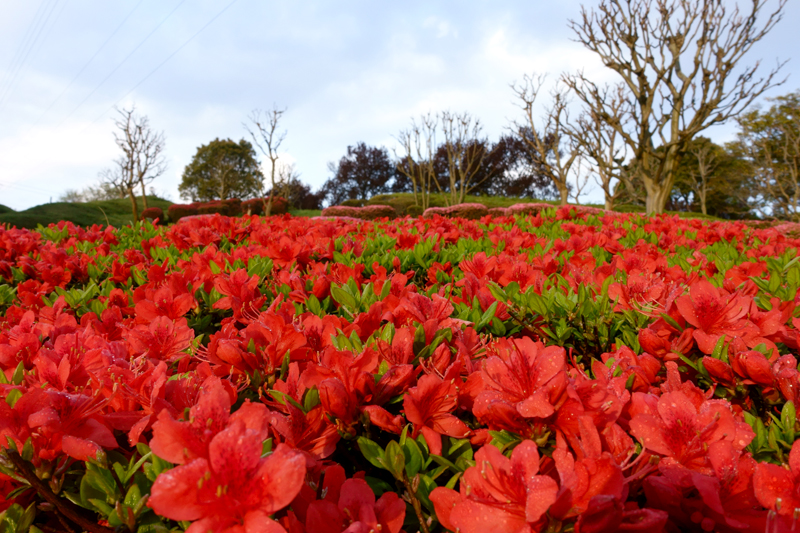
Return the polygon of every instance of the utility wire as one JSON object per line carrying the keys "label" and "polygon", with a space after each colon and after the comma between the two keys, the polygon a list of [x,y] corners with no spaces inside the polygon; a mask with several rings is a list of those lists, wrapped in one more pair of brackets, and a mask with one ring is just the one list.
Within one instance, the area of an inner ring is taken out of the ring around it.
{"label": "utility wire", "polygon": [[65,88],[61,92],[40,115],[33,124],[33,126],[37,125],[44,116],[68,90],[78,78],[107,45],[120,30],[137,9],[143,2],[145,0],[140,0],[116,28],[98,48],[95,52],[83,66],[74,76]]}
{"label": "utility wire", "polygon": [[29,24],[10,62],[3,80],[2,84],[0,84],[0,95],[4,94],[6,89],[10,84],[13,77],[12,73],[15,69],[17,64],[22,56],[29,40],[32,36],[35,28],[38,24],[44,7],[49,0],[42,0],[33,18]]}
{"label": "utility wire", "polygon": [[50,190],[50,191],[45,190],[18,184],[19,183],[7,182],[0,182],[0,189],[5,188],[10,188],[18,190],[18,191],[30,194],[41,194],[52,195],[54,191]]}
{"label": "utility wire", "polygon": [[169,14],[161,20],[157,26],[141,41],[136,46],[91,92],[59,123],[59,127],[76,112],[102,85],[128,60],[141,46],[145,44],[154,33],[169,19],[186,0],[181,0]]}
{"label": "utility wire", "polygon": [[0,96],[0,111],[12,92],[21,71],[24,66],[26,61],[37,42],[40,36],[55,8],[60,0],[55,0],[48,6],[49,10],[43,15],[44,19],[40,19],[41,23],[37,24],[37,28],[33,30],[35,32],[24,46],[25,49],[21,53],[12,71],[9,81],[4,88],[3,92]]}
{"label": "utility wire", "polygon": [[209,26],[235,3],[239,0],[233,0],[228,4],[188,39],[176,49],[159,64],[154,68],[145,76],[131,89],[87,126],[81,131],[85,131],[88,127],[102,119],[104,115],[113,109],[136,89],[141,85],[181,50],[186,46],[196,37]]}

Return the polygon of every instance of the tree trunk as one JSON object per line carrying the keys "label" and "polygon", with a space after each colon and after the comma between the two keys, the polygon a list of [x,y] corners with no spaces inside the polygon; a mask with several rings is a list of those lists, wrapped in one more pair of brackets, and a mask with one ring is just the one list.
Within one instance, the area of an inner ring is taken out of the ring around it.
{"label": "tree trunk", "polygon": [[608,195],[607,194],[605,198],[604,209],[607,211],[612,211],[614,206],[614,203],[612,198]]}
{"label": "tree trunk", "polygon": [[700,194],[701,207],[701,211],[703,215],[707,215],[707,204],[706,200],[707,192],[706,190],[703,190],[701,196]]}
{"label": "tree trunk", "polygon": [[558,188],[560,196],[560,206],[564,206],[568,204],[569,191],[565,184],[556,183]]}
{"label": "tree trunk", "polygon": [[666,186],[662,183],[653,183],[652,181],[649,187],[645,182],[647,192],[646,203],[646,214],[651,215],[662,214],[664,211],[671,192],[671,186]]}
{"label": "tree trunk", "polygon": [[136,201],[136,197],[135,197],[133,188],[132,187],[128,189],[128,194],[132,204],[132,212],[134,222],[139,220],[138,210],[138,206]]}
{"label": "tree trunk", "polygon": [[143,206],[144,210],[148,208],[145,186],[143,178],[140,182],[142,191]]}

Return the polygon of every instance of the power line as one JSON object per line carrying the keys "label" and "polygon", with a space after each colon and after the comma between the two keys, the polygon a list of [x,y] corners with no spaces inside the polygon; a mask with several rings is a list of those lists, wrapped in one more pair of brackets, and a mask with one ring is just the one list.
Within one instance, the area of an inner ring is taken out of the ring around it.
{"label": "power line", "polygon": [[[22,59],[12,81],[2,99],[0,99],[0,109],[1,111],[15,88],[21,72],[31,53],[32,52],[37,52],[42,42],[46,41],[47,37],[52,29],[52,24],[48,29],[47,25],[60,0],[55,0],[50,9],[47,13],[34,38]],[[47,28],[44,38],[40,41],[40,37],[45,28]],[[55,20],[61,15],[61,10]]]}
{"label": "power line", "polygon": [[186,0],[181,0],[169,14],[161,20],[157,26],[141,41],[135,47],[94,89],[59,123],[59,127],[76,112],[102,85],[128,60],[140,47],[146,43],[149,39],[177,10]]}
{"label": "power line", "polygon": [[46,3],[49,0],[43,0],[41,1],[33,18],[29,24],[9,64],[2,84],[0,84],[0,94],[4,94],[6,87],[11,84],[12,73],[15,69],[17,63],[23,54],[28,41],[32,35],[35,27],[38,26],[40,16]]}
{"label": "power line", "polygon": [[36,120],[33,125],[36,126],[43,117],[69,89],[78,78],[107,45],[125,24],[132,15],[143,2],[145,0],[140,0],[116,28],[100,46],[83,66],[75,75],[65,88],[61,92],[40,115]]}
{"label": "power line", "polygon": [[85,131],[88,127],[97,122],[107,113],[114,108],[165,64],[196,37],[234,4],[237,0],[233,0],[228,4],[195,33],[168,56],[145,76],[131,89],[87,126],[83,131]]}
{"label": "power line", "polygon": [[11,93],[20,72],[43,30],[53,11],[60,0],[55,0],[42,10],[45,2],[41,4],[26,35],[23,40],[17,54],[12,62],[11,71],[7,78],[8,82],[4,86],[3,90],[0,94],[0,110],[3,106]]}
{"label": "power line", "polygon": [[38,194],[52,195],[53,191],[52,190],[46,191],[46,190],[19,184],[14,182],[0,182],[0,188],[9,188],[16,189],[21,192],[24,192],[29,194],[33,193]]}

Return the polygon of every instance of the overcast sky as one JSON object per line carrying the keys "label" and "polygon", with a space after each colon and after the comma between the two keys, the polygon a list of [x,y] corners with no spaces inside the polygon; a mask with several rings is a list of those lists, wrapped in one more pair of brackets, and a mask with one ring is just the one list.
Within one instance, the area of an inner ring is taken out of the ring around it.
{"label": "overcast sky", "polygon": [[[161,195],[180,202],[177,190],[181,174],[198,147],[218,137],[239,140],[247,135],[242,125],[253,108],[287,107],[281,124],[287,132],[284,159],[295,163],[302,179],[316,190],[330,175],[326,164],[339,159],[356,142],[394,147],[396,134],[422,113],[441,110],[466,111],[480,119],[488,138],[494,141],[519,114],[509,84],[532,72],[549,73],[552,81],[562,72],[581,69],[598,82],[615,80],[591,53],[575,42],[567,20],[579,16],[580,0],[529,0],[450,2],[414,1],[407,2],[250,0],[0,0],[0,203],[18,210],[55,200],[68,189],[81,189],[98,181],[98,173],[119,155],[113,139],[114,106],[135,106],[166,139],[167,172],[153,185]],[[800,1],[790,0],[783,21],[750,53],[750,64],[760,58],[767,69],[798,48],[797,23],[800,19]],[[789,61],[783,71],[789,82],[768,94],[775,96],[798,90],[797,61]],[[710,129],[710,136],[719,142],[732,139],[733,125]],[[584,200],[600,201],[602,194],[597,187]]]}

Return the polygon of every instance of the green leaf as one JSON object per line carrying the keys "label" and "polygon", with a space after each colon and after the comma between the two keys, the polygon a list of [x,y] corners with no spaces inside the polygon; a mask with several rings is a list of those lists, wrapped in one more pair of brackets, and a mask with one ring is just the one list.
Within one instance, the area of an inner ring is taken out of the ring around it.
{"label": "green leaf", "polygon": [[384,459],[385,467],[396,479],[401,480],[403,479],[403,475],[405,463],[405,456],[398,442],[393,440],[386,447],[384,454]]}
{"label": "green leaf", "polygon": [[357,303],[355,297],[341,287],[334,284],[330,287],[331,294],[336,302],[347,312],[351,315],[354,315],[357,311]]}
{"label": "green leaf", "polygon": [[790,445],[794,442],[795,438],[796,410],[793,401],[787,401],[784,405],[781,411],[781,424],[783,431],[784,440]]}
{"label": "green leaf", "polygon": [[23,460],[28,461],[32,461],[34,454],[34,448],[32,443],[32,439],[29,437],[25,442],[22,449],[21,456]]}
{"label": "green leaf", "polygon": [[16,385],[20,385],[25,377],[25,373],[24,362],[20,361],[15,370],[12,376],[12,384]]}
{"label": "green leaf", "polygon": [[277,390],[269,390],[268,393],[273,399],[284,405],[291,404],[296,407],[302,411],[304,410],[303,406],[293,398],[287,394],[284,393]]}
{"label": "green leaf", "polygon": [[711,355],[713,358],[721,360],[727,363],[728,362],[727,351],[725,348],[726,335],[722,335],[718,340]]}
{"label": "green leaf", "polygon": [[404,455],[405,469],[406,473],[409,478],[413,478],[422,469],[424,461],[423,456],[416,442],[412,439],[406,439],[405,443],[403,443],[402,447]]}
{"label": "green leaf", "polygon": [[24,510],[21,505],[14,503],[7,510],[0,514],[0,533],[16,533],[18,524],[19,524],[25,511]]}
{"label": "green leaf", "polygon": [[384,450],[375,442],[365,437],[359,437],[357,441],[358,446],[362,453],[362,454],[372,465],[382,469],[386,469],[384,461]]}
{"label": "green leaf", "polygon": [[109,517],[114,511],[113,507],[112,507],[104,501],[100,499],[96,499],[92,498],[93,499],[89,499],[89,503],[94,506],[97,510],[107,517]]}
{"label": "green leaf", "polygon": [[432,461],[440,465],[440,466],[444,466],[450,469],[454,472],[458,473],[463,471],[452,462],[442,456],[432,455],[430,457]]}
{"label": "green leaf", "polygon": [[311,411],[315,407],[320,404],[320,397],[319,392],[316,386],[315,386],[308,390],[307,390],[303,398],[303,411],[307,413]]}
{"label": "green leaf", "polygon": [[481,330],[491,322],[495,315],[496,310],[499,302],[495,301],[491,305],[482,315],[475,327],[477,331]]}
{"label": "green leaf", "polygon": [[132,508],[136,507],[142,497],[141,492],[137,484],[132,484],[125,496],[124,500],[124,504]]}

